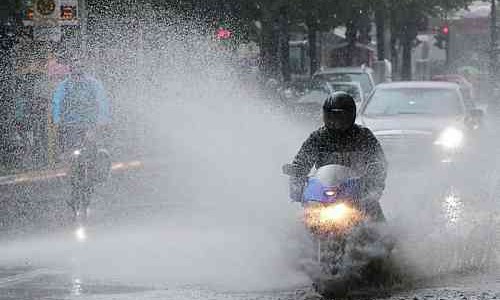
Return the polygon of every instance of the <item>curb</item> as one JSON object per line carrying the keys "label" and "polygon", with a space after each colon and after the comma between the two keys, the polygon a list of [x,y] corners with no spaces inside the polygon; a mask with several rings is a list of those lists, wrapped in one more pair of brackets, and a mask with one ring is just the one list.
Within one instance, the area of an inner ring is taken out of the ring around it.
{"label": "curb", "polygon": [[[21,184],[24,183],[32,183],[40,181],[55,179],[60,178],[67,176],[67,168],[58,168],[60,169],[55,169],[40,171],[28,172],[15,175],[0,176],[0,186]],[[134,170],[139,169],[143,167],[143,163],[140,161],[129,161],[127,162],[116,162],[112,164],[112,173],[116,173],[129,170]]]}

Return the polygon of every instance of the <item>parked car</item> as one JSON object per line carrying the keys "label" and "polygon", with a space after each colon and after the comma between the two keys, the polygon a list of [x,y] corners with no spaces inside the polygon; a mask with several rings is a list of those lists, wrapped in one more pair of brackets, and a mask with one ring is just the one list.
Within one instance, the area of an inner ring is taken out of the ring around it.
{"label": "parked car", "polygon": [[340,68],[329,68],[323,69],[315,73],[312,79],[314,83],[319,81],[331,83],[336,82],[358,82],[367,97],[370,94],[375,86],[373,75],[373,69],[366,67],[344,67]]}
{"label": "parked car", "polygon": [[389,161],[396,161],[400,163],[418,165],[427,162],[451,162],[459,160],[467,150],[472,146],[476,130],[480,128],[483,112],[473,106],[466,105],[459,86],[453,83],[437,82],[399,82],[378,85],[372,94],[360,107],[357,122],[371,129],[379,139],[385,151]]}
{"label": "parked car", "polygon": [[293,112],[299,119],[304,120],[312,121],[319,124],[321,120],[321,116],[322,106],[325,100],[329,96],[334,92],[330,84],[322,82],[316,82],[307,89],[305,91],[296,101],[289,102]]}
{"label": "parked car", "polygon": [[334,92],[340,91],[345,92],[351,95],[354,99],[356,103],[357,107],[359,107],[365,98],[365,95],[359,82],[331,82],[329,84]]}

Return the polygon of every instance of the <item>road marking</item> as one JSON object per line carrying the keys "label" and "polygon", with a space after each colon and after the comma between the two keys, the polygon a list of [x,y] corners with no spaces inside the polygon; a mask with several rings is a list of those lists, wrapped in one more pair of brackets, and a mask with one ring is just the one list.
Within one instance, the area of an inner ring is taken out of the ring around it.
{"label": "road marking", "polygon": [[0,278],[0,288],[5,288],[14,285],[22,283],[31,281],[38,277],[45,275],[56,274],[60,274],[59,272],[51,271],[47,269],[39,269],[35,270],[16,275]]}
{"label": "road marking", "polygon": [[[59,169],[57,170],[28,173],[17,175],[12,175],[8,176],[0,177],[0,186],[4,185],[8,185],[25,183],[29,183],[39,181],[61,178],[67,176],[67,169]],[[141,168],[144,164],[140,161],[132,161],[128,162],[121,162],[113,163],[112,167],[112,171],[123,171],[137,169]]]}

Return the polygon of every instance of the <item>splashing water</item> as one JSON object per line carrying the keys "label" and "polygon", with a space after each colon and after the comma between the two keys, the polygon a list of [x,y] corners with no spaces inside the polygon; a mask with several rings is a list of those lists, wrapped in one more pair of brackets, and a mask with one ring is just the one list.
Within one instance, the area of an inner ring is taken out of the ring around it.
{"label": "splashing water", "polygon": [[[297,222],[295,208],[288,203],[285,185],[286,179],[280,176],[280,167],[292,154],[305,133],[303,129],[297,128],[278,112],[278,108],[257,93],[256,82],[240,76],[228,53],[219,53],[212,40],[203,35],[195,24],[184,23],[172,24],[170,20],[154,20],[126,18],[121,23],[133,22],[138,27],[103,26],[95,39],[88,66],[100,76],[112,98],[117,131],[122,149],[145,154],[146,173],[149,166],[156,176],[136,179],[135,189],[118,203],[125,205],[148,203],[142,219],[105,215],[115,219],[112,228],[96,224],[74,233],[84,242],[77,245],[59,235],[41,237],[28,241],[14,242],[0,249],[2,263],[14,263],[29,260],[32,264],[75,268],[82,277],[161,286],[198,285],[228,289],[277,289],[306,284],[308,279],[294,268],[294,243],[301,243],[292,237]],[[169,206],[179,206],[180,210],[168,210]],[[105,19],[102,23],[109,26],[113,21]]]}
{"label": "splashing water", "polygon": [[[60,235],[44,236],[26,241],[14,242],[0,246],[0,263],[13,264],[27,260],[34,264],[74,268],[84,277],[160,286],[199,285],[228,289],[248,290],[288,288],[309,283],[305,275],[295,269],[299,246],[304,241],[296,237],[302,229],[297,208],[287,202],[286,178],[280,176],[280,166],[291,158],[310,129],[297,126],[281,113],[280,109],[259,93],[255,80],[241,75],[242,71],[233,65],[232,54],[219,50],[196,23],[180,19],[169,12],[154,12],[141,8],[142,15],[111,17],[100,20],[91,43],[88,67],[99,75],[113,100],[117,155],[140,153],[146,158],[145,164],[155,175],[138,179],[115,205],[144,203],[144,217],[104,215],[116,219],[112,227],[95,225],[86,242],[77,245]],[[389,189],[405,189],[394,199],[390,192],[382,204],[388,212],[389,222],[404,229],[395,232],[401,240],[401,260],[411,268],[416,265],[420,274],[436,274],[431,268],[437,260],[446,256],[457,237],[444,234],[430,220],[436,210],[434,205],[415,201],[409,195],[416,195],[428,179],[420,178],[415,189],[393,179]],[[372,255],[379,255],[382,248],[374,247],[366,256],[352,264],[363,262]],[[445,205],[458,210],[456,198],[445,198]],[[454,223],[459,222],[458,212],[448,218]],[[80,293],[79,280],[74,283],[75,294]],[[99,202],[96,207],[104,210],[110,207]]]}

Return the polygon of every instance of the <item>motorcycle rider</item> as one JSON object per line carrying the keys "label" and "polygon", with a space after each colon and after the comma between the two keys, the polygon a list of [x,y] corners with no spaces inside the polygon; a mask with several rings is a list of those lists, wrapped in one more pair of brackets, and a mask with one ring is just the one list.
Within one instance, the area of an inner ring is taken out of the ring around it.
{"label": "motorcycle rider", "polygon": [[362,174],[362,209],[375,221],[384,221],[384,216],[379,201],[385,188],[386,170],[387,164],[384,153],[377,139],[369,129],[355,124],[356,112],[356,107],[353,97],[343,92],[336,92],[325,100],[323,106],[323,116],[324,126],[313,132],[303,144],[293,161],[294,176],[290,177],[290,195],[291,199],[298,202],[302,201],[302,195],[308,175],[313,167],[318,168],[331,164],[336,164],[350,167]]}

